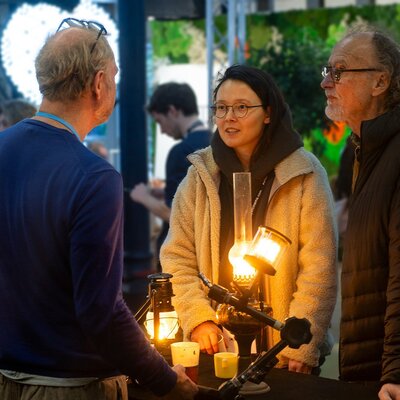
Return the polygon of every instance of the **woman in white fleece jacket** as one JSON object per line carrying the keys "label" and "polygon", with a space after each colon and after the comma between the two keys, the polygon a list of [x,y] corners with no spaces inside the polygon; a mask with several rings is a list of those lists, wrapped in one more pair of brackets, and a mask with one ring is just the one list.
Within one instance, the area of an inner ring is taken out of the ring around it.
{"label": "woman in white fleece jacket", "polygon": [[[293,128],[290,113],[276,84],[266,72],[245,65],[234,65],[226,70],[220,79],[214,92],[214,115],[217,128],[210,147],[191,154],[188,158],[192,163],[173,200],[169,234],[161,250],[162,271],[173,274],[174,303],[186,338],[199,342],[202,350],[212,354],[218,350],[217,339],[220,329],[217,324],[216,313],[198,276],[200,271],[213,282],[227,287],[232,279],[232,268],[228,260],[228,252],[233,244],[233,172],[250,171],[252,176],[253,222],[254,232],[261,225],[269,226],[287,236],[292,242],[281,261],[277,274],[270,279],[271,297],[274,318],[283,321],[290,316],[308,319],[311,323],[312,341],[298,349],[285,348],[280,354],[280,365],[292,371],[308,373],[318,365],[326,335],[336,300],[336,270],[337,236],[334,217],[332,196],[326,173],[318,160],[303,148],[301,138]],[[274,330],[272,346],[280,340],[280,333]]]}

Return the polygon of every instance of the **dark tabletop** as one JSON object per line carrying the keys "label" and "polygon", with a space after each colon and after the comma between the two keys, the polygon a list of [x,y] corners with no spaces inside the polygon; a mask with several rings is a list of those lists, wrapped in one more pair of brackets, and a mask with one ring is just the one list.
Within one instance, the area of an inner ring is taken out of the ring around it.
{"label": "dark tabletop", "polygon": [[[279,369],[274,368],[269,371],[264,380],[270,387],[270,391],[268,393],[243,397],[246,399],[257,400],[261,399],[270,400],[369,400],[378,400],[377,396],[378,388],[377,384],[369,383],[364,384],[358,383],[349,383],[336,380],[298,373],[294,373]],[[196,399],[200,400],[219,399],[219,393],[217,390],[226,380],[214,377],[213,357],[205,354],[201,354],[199,370],[199,382],[200,392]],[[151,400],[158,399],[149,392],[140,388],[130,385],[129,390],[129,400]]]}

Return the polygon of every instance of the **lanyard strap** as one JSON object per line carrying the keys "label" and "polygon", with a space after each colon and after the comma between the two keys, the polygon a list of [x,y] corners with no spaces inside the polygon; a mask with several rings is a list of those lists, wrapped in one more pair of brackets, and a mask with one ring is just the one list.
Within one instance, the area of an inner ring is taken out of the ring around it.
{"label": "lanyard strap", "polygon": [[256,206],[258,202],[264,188],[266,182],[268,178],[269,174],[266,175],[264,179],[260,188],[253,203],[252,208],[252,213],[253,215]]}
{"label": "lanyard strap", "polygon": [[81,140],[77,132],[71,124],[59,117],[55,115],[46,112],[42,112],[40,111],[36,113],[36,116],[39,116],[48,118],[56,121],[63,125],[67,128],[77,137],[80,142]]}

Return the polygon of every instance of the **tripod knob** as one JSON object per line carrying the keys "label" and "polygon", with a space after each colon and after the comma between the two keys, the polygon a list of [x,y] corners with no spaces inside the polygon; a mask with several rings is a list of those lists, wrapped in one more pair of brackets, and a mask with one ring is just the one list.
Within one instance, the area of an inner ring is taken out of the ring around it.
{"label": "tripod knob", "polygon": [[285,341],[290,348],[298,349],[302,344],[307,344],[312,340],[311,326],[310,322],[305,318],[300,319],[295,317],[289,317],[285,322],[285,324],[281,331],[281,339]]}

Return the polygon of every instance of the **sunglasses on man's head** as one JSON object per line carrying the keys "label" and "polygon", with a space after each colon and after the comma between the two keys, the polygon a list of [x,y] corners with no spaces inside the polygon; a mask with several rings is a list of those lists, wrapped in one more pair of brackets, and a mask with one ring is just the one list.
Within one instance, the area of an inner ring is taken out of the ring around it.
{"label": "sunglasses on man's head", "polygon": [[64,27],[65,29],[71,27],[77,27],[90,29],[98,31],[98,34],[96,40],[93,44],[90,51],[91,55],[101,35],[107,35],[107,31],[104,26],[100,23],[96,21],[84,20],[77,19],[75,18],[70,17],[62,20],[56,32],[58,32]]}

